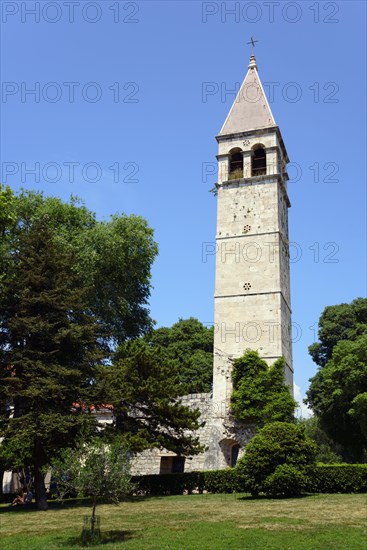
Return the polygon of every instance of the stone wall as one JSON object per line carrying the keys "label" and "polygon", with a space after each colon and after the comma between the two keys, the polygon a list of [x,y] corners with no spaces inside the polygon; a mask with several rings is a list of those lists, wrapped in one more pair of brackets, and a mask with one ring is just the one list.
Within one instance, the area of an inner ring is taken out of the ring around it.
{"label": "stone wall", "polygon": [[[210,393],[199,393],[197,394],[191,394],[181,397],[182,404],[193,409],[199,409],[201,414],[199,421],[206,424],[194,433],[200,438],[200,442],[207,447],[209,444],[211,427],[212,401]],[[137,475],[160,474],[161,458],[177,455],[164,449],[149,449],[137,455],[132,464],[132,471],[133,475]],[[186,458],[185,463],[185,472],[203,469],[206,454],[205,452],[195,456]]]}
{"label": "stone wall", "polygon": [[[254,434],[254,426],[244,426],[234,421],[228,414],[228,402],[222,407],[212,399],[212,394],[206,393],[185,395],[181,398],[184,405],[194,409],[199,409],[201,413],[199,421],[205,424],[194,433],[199,437],[201,443],[205,448],[204,452],[191,457],[186,457],[184,470],[185,472],[221,469],[231,466],[231,448],[236,445],[240,446],[238,457],[242,456],[245,446]],[[132,475],[141,475],[157,474],[161,473],[161,459],[167,457],[175,457],[175,454],[164,449],[151,449],[138,454],[134,459],[132,465]]]}

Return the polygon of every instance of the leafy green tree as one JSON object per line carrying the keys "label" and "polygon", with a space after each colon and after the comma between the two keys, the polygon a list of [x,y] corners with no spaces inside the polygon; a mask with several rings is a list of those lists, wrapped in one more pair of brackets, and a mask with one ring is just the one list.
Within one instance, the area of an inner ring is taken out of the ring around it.
{"label": "leafy green tree", "polygon": [[266,425],[252,439],[247,446],[245,454],[238,462],[236,467],[242,478],[245,487],[255,496],[262,492],[272,496],[296,496],[307,486],[307,475],[315,462],[316,444],[305,436],[304,429],[301,425],[284,422],[274,422]]}
{"label": "leafy green tree", "polygon": [[196,454],[203,449],[198,440],[191,432],[199,427],[198,419],[200,415],[199,411],[192,410],[182,404],[177,396],[181,394],[180,377],[179,367],[172,363],[156,348],[139,339],[131,342],[127,346],[126,357],[116,359],[111,367],[100,369],[98,386],[100,398],[106,400],[113,405],[115,421],[112,430],[119,433],[125,446],[133,451],[140,451],[147,448],[162,447],[182,455]]}
{"label": "leafy green tree", "polygon": [[[208,392],[211,391],[213,366],[213,328],[205,327],[201,322],[194,318],[181,319],[171,327],[162,327],[151,331],[142,338],[152,348],[156,349],[160,356],[165,356],[165,362],[170,363],[174,372],[178,373],[178,379],[181,394]],[[116,358],[127,358],[131,349],[128,344],[122,344],[116,354]]]}
{"label": "leafy green tree", "polygon": [[243,356],[234,361],[232,370],[233,390],[231,398],[232,411],[236,419],[247,423],[251,423],[261,426],[269,422],[281,421],[286,422],[294,421],[294,414],[296,403],[291,394],[290,389],[285,383],[284,373],[285,363],[283,358],[277,360],[270,368],[265,360],[261,359],[257,351],[247,350]]}
{"label": "leafy green tree", "polygon": [[0,288],[0,404],[0,423],[1,433],[4,438],[0,450],[3,460],[11,469],[23,466],[29,467],[34,472],[37,505],[39,509],[47,509],[43,470],[50,462],[51,458],[63,448],[72,445],[81,432],[87,428],[89,418],[74,407],[78,403],[87,403],[91,384],[95,374],[95,367],[104,354],[99,341],[99,327],[94,318],[88,311],[87,290],[80,289],[74,269],[74,257],[69,251],[65,251],[49,229],[48,218],[44,217],[17,235],[16,245],[5,258],[6,276]]}
{"label": "leafy green tree", "polygon": [[151,266],[157,254],[157,245],[153,239],[153,231],[144,219],[134,215],[128,216],[124,214],[112,216],[109,221],[97,221],[94,213],[88,210],[78,198],[72,196],[68,204],[55,197],[46,197],[41,193],[23,191],[18,194],[4,199],[8,205],[7,216],[11,218],[12,223],[6,223],[3,233],[0,262],[2,265],[4,253],[16,249],[19,237],[41,219],[48,217],[48,227],[63,249],[73,254],[75,258],[73,270],[78,278],[80,286],[88,289],[87,299],[90,312],[101,326],[105,344],[120,343],[129,338],[138,337],[151,329],[152,323],[147,306],[150,293]]}
{"label": "leafy green tree", "polygon": [[307,402],[310,406],[319,420],[321,428],[337,443],[341,446],[344,459],[350,461],[366,461],[367,437],[366,423],[367,417],[367,334],[363,334],[352,340],[342,340],[333,347],[332,356],[311,380],[310,387],[307,393]]}
{"label": "leafy green tree", "polygon": [[0,233],[4,235],[5,229],[15,221],[14,208],[14,194],[9,186],[6,187],[0,184]]}
{"label": "leafy green tree", "polygon": [[367,411],[367,385],[366,370],[367,366],[366,351],[367,325],[367,298],[358,298],[349,304],[343,304],[326,307],[319,320],[319,342],[315,343],[309,347],[310,354],[320,368],[316,374],[310,381],[310,386],[306,400],[317,417],[321,428],[335,443],[341,447],[343,459],[349,461],[357,461],[366,460],[367,435],[366,431]]}
{"label": "leafy green tree", "polygon": [[314,441],[317,446],[316,461],[323,463],[338,463],[343,462],[342,455],[343,451],[342,447],[334,442],[325,432],[320,426],[320,422],[317,416],[313,416],[309,418],[300,420],[299,423],[305,428],[305,435]]}
{"label": "leafy green tree", "polygon": [[57,494],[61,499],[72,492],[80,497],[88,497],[92,500],[91,529],[90,534],[84,532],[84,542],[95,542],[99,535],[96,529],[96,508],[99,501],[108,502],[118,505],[120,501],[130,493],[133,488],[131,481],[129,455],[119,444],[109,445],[96,438],[87,444],[83,444],[74,449],[65,449],[60,457],[52,462],[52,475],[57,484]]}
{"label": "leafy green tree", "polygon": [[363,334],[367,333],[367,298],[358,298],[349,304],[344,304],[326,307],[320,317],[319,324],[319,332],[318,330],[319,341],[309,346],[309,352],[315,363],[321,367],[325,366],[332,357],[334,347],[342,340],[349,340],[353,341]]}
{"label": "leafy green tree", "polygon": [[[182,393],[177,362],[171,366],[172,359],[157,352],[156,348],[138,338],[152,328],[152,323],[146,306],[150,291],[150,268],[157,251],[152,232],[143,219],[136,216],[113,216],[109,222],[97,222],[94,215],[75,198],[66,204],[56,198],[45,198],[42,194],[25,191],[16,196],[5,194],[9,216],[3,218],[0,262],[5,275],[0,284],[0,409],[1,435],[5,436],[0,451],[3,464],[9,468],[28,467],[34,472],[38,508],[46,508],[43,472],[52,459],[58,456],[62,448],[72,446],[82,432],[86,441],[92,435],[94,427],[93,415],[88,414],[89,405],[113,404],[116,421],[113,432],[120,431],[134,451],[153,445],[162,445],[181,454],[196,453],[201,449],[198,440],[187,432],[198,427],[198,413],[183,406],[175,397]],[[126,360],[116,360],[111,367],[108,361],[116,344],[138,337],[135,352],[128,352]]]}

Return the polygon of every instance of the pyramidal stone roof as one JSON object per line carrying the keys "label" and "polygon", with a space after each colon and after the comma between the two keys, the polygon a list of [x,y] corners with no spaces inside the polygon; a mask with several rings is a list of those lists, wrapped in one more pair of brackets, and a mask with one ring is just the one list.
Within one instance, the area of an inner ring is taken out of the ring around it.
{"label": "pyramidal stone roof", "polygon": [[271,127],[276,125],[275,121],[273,116],[260,80],[257,68],[255,56],[251,55],[247,73],[229,113],[218,136],[245,132],[256,129]]}

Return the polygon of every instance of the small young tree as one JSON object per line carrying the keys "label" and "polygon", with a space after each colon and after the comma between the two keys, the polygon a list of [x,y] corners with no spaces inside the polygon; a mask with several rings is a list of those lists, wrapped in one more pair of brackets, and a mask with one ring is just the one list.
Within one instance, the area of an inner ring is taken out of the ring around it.
{"label": "small young tree", "polygon": [[303,426],[284,422],[274,422],[263,427],[247,446],[245,454],[242,459],[238,462],[237,469],[243,477],[244,484],[254,497],[261,492],[274,496],[297,496],[307,485],[307,473],[315,461],[316,449],[316,444],[305,436]]}
{"label": "small young tree", "polygon": [[89,497],[92,501],[91,526],[91,538],[95,536],[96,516],[96,509],[98,502],[103,501],[118,504],[133,488],[131,481],[129,455],[127,451],[117,444],[108,445],[99,439],[94,439],[90,443],[80,446],[76,449],[65,449],[61,458],[52,464],[52,475],[57,484],[57,494],[61,498],[70,493],[75,493],[80,497]]}

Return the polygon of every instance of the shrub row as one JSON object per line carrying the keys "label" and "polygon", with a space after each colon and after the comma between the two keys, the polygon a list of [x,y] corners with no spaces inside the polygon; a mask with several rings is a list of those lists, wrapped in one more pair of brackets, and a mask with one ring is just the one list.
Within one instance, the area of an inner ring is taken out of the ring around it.
{"label": "shrub row", "polygon": [[319,464],[315,467],[311,476],[309,476],[309,491],[315,493],[356,493],[367,492],[367,464],[341,464]]}
{"label": "shrub row", "polygon": [[[157,475],[135,476],[132,481],[136,484],[136,493],[147,495],[174,495],[188,493],[190,494],[195,491],[201,492],[220,493],[248,492],[242,478],[236,468],[223,470]],[[352,493],[367,492],[367,464],[317,464],[308,478],[308,484],[307,491],[313,493]]]}
{"label": "shrub row", "polygon": [[187,493],[191,494],[194,490],[201,493],[205,491],[212,493],[222,493],[243,492],[240,479],[235,468],[229,469],[220,470],[171,474],[155,475],[135,476],[132,481],[136,484],[136,492],[149,495],[174,495]]}

